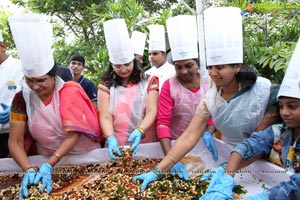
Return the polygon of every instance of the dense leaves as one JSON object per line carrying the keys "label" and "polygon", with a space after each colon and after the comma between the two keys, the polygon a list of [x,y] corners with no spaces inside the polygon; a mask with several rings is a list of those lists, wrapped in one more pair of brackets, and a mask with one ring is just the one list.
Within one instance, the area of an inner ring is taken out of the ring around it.
{"label": "dense leaves", "polygon": [[[44,13],[52,17],[55,38],[54,45],[54,55],[57,62],[62,65],[66,66],[71,55],[75,53],[80,53],[85,56],[87,65],[86,69],[84,73],[97,84],[100,76],[107,67],[109,62],[105,42],[103,30],[103,22],[109,19],[116,18],[125,18],[130,35],[132,31],[137,30],[147,33],[149,24],[156,23],[164,25],[166,21],[169,17],[181,14],[189,14],[191,15],[196,13],[196,0],[184,0],[184,2],[176,0],[163,1],[159,0],[63,0],[10,0],[15,4],[23,7],[32,12]],[[233,0],[227,1],[221,0],[219,1],[207,1],[205,7],[214,6],[234,6],[239,7],[243,10],[250,7],[252,10],[243,15],[244,27],[244,63],[256,69],[260,74],[270,79],[274,82],[279,83],[282,79],[297,40],[300,35],[300,4],[299,0],[265,0],[255,1]],[[9,49],[14,49],[14,45],[11,37],[6,18],[13,13],[7,13],[3,7],[0,16],[0,25],[1,31],[6,39]],[[144,57],[145,62],[145,68],[149,67],[147,45],[146,46]],[[251,5],[247,5],[250,1]]]}

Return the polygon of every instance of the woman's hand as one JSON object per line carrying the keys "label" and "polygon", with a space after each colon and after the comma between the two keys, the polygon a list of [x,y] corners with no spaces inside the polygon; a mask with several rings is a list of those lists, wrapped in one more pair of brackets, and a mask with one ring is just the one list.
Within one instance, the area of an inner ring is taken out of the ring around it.
{"label": "woman's hand", "polygon": [[33,185],[34,183],[35,178],[37,174],[37,170],[34,168],[29,168],[24,174],[23,179],[20,186],[18,197],[19,200],[22,200],[24,196],[25,197],[28,197],[28,185]]}
{"label": "woman's hand", "polygon": [[116,160],[117,160],[117,159],[114,154],[114,152],[118,154],[120,156],[122,156],[122,154],[119,148],[118,142],[117,138],[113,135],[112,135],[107,138],[108,146],[108,152],[111,159]]}
{"label": "woman's hand", "polygon": [[49,195],[52,190],[52,178],[51,174],[52,170],[52,166],[48,163],[43,163],[41,166],[39,171],[34,180],[34,184],[37,185],[40,180],[42,183],[41,190],[40,188],[40,193],[43,193],[45,188],[46,190]]}
{"label": "woman's hand", "polygon": [[142,138],[142,133],[139,129],[135,129],[130,135],[128,139],[129,140],[127,141],[132,143],[133,141],[132,147],[131,145],[130,149],[133,153],[132,156],[133,158],[136,154],[138,150],[140,143],[140,142]]}

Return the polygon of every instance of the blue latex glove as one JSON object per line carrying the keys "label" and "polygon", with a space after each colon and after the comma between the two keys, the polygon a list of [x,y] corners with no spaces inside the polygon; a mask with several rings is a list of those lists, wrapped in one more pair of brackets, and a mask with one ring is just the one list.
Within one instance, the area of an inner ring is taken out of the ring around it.
{"label": "blue latex glove", "polygon": [[18,199],[21,200],[24,198],[22,197],[28,197],[28,190],[27,186],[33,184],[34,184],[34,180],[37,174],[37,170],[35,168],[32,168],[28,169],[25,173],[23,177],[23,179],[21,183],[18,195]]}
{"label": "blue latex glove", "polygon": [[219,166],[219,167],[211,169],[210,171],[209,169],[209,172],[203,175],[200,180],[203,181],[207,180],[208,179],[213,177],[213,175],[217,174],[224,173],[224,166]]}
{"label": "blue latex glove", "polygon": [[151,171],[147,173],[146,173],[133,177],[133,180],[138,180],[142,181],[141,188],[141,190],[145,190],[150,183],[158,180],[156,175]]}
{"label": "blue latex glove", "polygon": [[140,130],[136,129],[130,134],[130,135],[128,139],[128,142],[132,143],[133,141],[132,147],[131,145],[130,149],[133,153],[132,156],[134,157],[136,154],[138,150],[142,136],[142,134]]}
{"label": "blue latex glove", "polygon": [[36,184],[37,185],[40,180],[42,183],[42,185],[40,189],[40,193],[43,193],[45,188],[46,190],[49,195],[52,190],[52,178],[51,174],[52,170],[52,166],[51,165],[47,163],[43,163],[41,166],[39,171],[34,180],[34,184]]}
{"label": "blue latex glove", "polygon": [[215,168],[216,173],[212,175],[212,177],[209,185],[207,189],[205,194],[201,197],[200,196],[199,200],[216,200],[214,199],[221,200],[233,200],[232,191],[232,190],[235,185],[235,181],[232,177],[227,174],[224,173],[224,168],[222,171],[219,166],[219,168]]}
{"label": "blue latex glove", "polygon": [[218,161],[218,152],[215,144],[212,137],[212,133],[209,133],[211,132],[206,131],[203,136],[202,138],[204,143],[208,150],[212,153],[214,161]]}
{"label": "blue latex glove", "polygon": [[264,191],[260,193],[255,195],[244,198],[242,199],[245,200],[268,200],[268,197]]}
{"label": "blue latex glove", "polygon": [[7,124],[5,123],[9,122],[10,112],[10,106],[9,106],[5,104],[1,103],[1,105],[3,109],[2,113],[1,111],[0,114],[0,124]]}
{"label": "blue latex glove", "polygon": [[170,170],[171,173],[174,177],[176,174],[180,177],[179,178],[186,180],[189,180],[189,176],[187,170],[185,166],[182,162],[177,162]]}
{"label": "blue latex glove", "polygon": [[108,146],[108,152],[111,159],[117,160],[117,159],[114,154],[115,151],[119,156],[122,156],[122,154],[119,148],[118,142],[117,138],[113,135],[112,135],[107,138]]}

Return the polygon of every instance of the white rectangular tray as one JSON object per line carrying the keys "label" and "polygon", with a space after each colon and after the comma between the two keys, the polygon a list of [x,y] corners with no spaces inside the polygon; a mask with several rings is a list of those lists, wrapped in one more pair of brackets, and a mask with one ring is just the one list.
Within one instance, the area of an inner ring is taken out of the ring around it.
{"label": "white rectangular tray", "polygon": [[[284,169],[263,160],[260,160],[253,163],[247,167],[242,169],[242,172],[235,176],[236,183],[243,186],[249,192],[244,196],[249,196],[260,192],[266,187],[271,187],[276,185],[283,181],[288,181],[291,173],[285,171]],[[219,162],[214,162],[210,153],[203,144],[201,139],[198,143],[188,154],[194,156],[199,157],[205,162],[205,169],[209,169],[215,167],[224,162],[227,161],[230,155],[230,149],[221,141],[216,139],[215,141],[219,154]],[[87,164],[104,163],[110,160],[107,148],[99,149],[79,155],[72,155],[63,157],[57,165],[58,166]],[[160,144],[158,141],[157,143],[141,144],[136,157],[163,157],[163,152]],[[0,159],[0,176],[11,172],[21,171],[21,170],[14,160],[10,158],[6,158],[4,159]],[[29,159],[32,164],[39,165],[47,161],[47,158],[40,156],[30,156]]]}

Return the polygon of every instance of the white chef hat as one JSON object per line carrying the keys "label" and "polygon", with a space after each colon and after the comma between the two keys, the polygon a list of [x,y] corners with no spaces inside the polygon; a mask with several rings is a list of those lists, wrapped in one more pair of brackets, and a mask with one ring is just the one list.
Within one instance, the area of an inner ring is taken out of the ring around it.
{"label": "white chef hat", "polygon": [[180,15],[175,17],[171,18],[166,21],[167,27],[168,36],[171,49],[172,57],[173,61],[189,59],[194,58],[198,58],[197,31],[197,27],[196,16]]}
{"label": "white chef hat", "polygon": [[146,34],[138,31],[133,31],[131,36],[131,40],[133,48],[134,53],[139,55],[143,55],[144,53],[145,44],[146,40]]}
{"label": "white chef hat", "polygon": [[125,20],[120,18],[116,19],[114,19],[104,22],[104,31],[107,49],[108,49],[109,59],[111,63],[116,64],[124,64],[129,62],[133,60],[134,59],[134,55],[131,43],[126,25]]}
{"label": "white chef hat", "polygon": [[205,41],[207,61],[207,66],[228,64],[239,63],[243,63],[243,43],[242,20],[241,11],[239,8],[231,7],[216,7],[214,8],[209,8],[204,11],[204,21]]}
{"label": "white chef hat", "polygon": [[0,42],[3,42],[4,40],[2,35],[0,31]]}
{"label": "white chef hat", "polygon": [[13,15],[8,18],[9,24],[12,32],[13,38],[17,48],[25,75],[31,77],[37,77],[42,76],[46,74],[53,68],[54,64],[54,59],[52,53],[52,36],[53,36],[51,24],[47,20],[46,16],[38,14],[23,14],[19,15]]}
{"label": "white chef hat", "polygon": [[154,50],[157,51],[161,51],[166,52],[165,32],[164,26],[162,25],[153,24],[148,26],[149,32],[149,52]]}
{"label": "white chef hat", "polygon": [[297,45],[294,51],[292,56],[280,87],[277,97],[284,96],[289,97],[296,98],[300,99],[300,39],[299,37]]}

